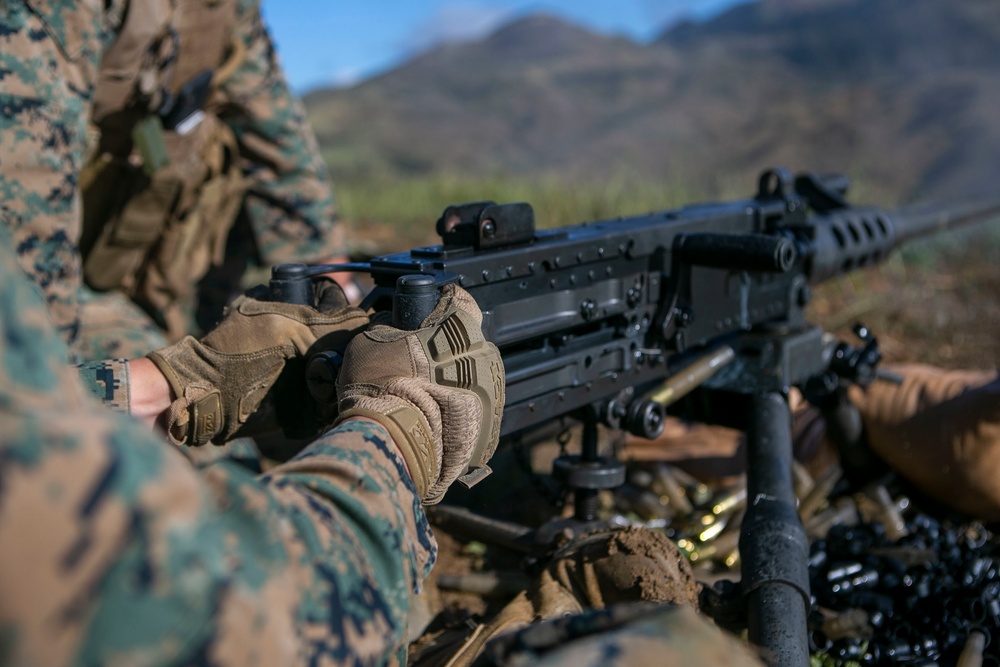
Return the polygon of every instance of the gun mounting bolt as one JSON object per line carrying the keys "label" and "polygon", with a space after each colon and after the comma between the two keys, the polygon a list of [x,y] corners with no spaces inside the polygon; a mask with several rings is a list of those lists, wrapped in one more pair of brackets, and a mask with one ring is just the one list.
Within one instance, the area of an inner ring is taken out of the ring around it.
{"label": "gun mounting bolt", "polygon": [[692,312],[686,308],[678,307],[674,311],[674,318],[678,327],[686,327],[692,324],[694,317]]}
{"label": "gun mounting bolt", "polygon": [[482,228],[482,235],[484,238],[491,239],[496,236],[496,226],[493,220],[488,219],[483,222]]}

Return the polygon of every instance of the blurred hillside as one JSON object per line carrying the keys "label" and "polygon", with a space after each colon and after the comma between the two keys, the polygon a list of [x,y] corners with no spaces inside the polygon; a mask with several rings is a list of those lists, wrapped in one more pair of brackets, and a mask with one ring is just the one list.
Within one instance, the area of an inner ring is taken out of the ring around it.
{"label": "blurred hillside", "polygon": [[994,183],[1000,170],[1000,3],[971,0],[766,0],[735,8],[708,23],[676,25],[648,46],[597,34],[548,16],[534,16],[506,26],[479,42],[444,45],[392,71],[348,89],[317,91],[306,97],[307,108],[337,183],[459,174],[469,178],[508,175],[529,178],[555,175],[565,182],[599,183],[610,178],[633,179],[691,191],[699,196],[747,194],[755,173],[769,165],[850,173],[869,200],[884,202],[973,190]]}

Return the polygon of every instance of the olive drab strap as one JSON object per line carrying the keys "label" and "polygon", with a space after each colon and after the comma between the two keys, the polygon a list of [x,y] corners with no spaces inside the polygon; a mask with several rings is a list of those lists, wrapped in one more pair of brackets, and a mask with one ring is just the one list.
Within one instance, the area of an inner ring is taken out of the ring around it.
{"label": "olive drab strap", "polygon": [[239,69],[246,57],[247,53],[246,46],[241,39],[235,38],[231,40],[228,55],[226,59],[213,73],[211,83],[213,87],[219,87],[229,79]]}
{"label": "olive drab strap", "polygon": [[233,47],[232,34],[236,19],[236,0],[158,0],[130,3],[120,33],[103,58],[95,95],[94,121],[100,136],[98,147],[81,174],[80,185],[83,196],[84,222],[80,245],[86,282],[96,290],[120,289],[141,305],[174,340],[185,334],[186,324],[177,304],[191,294],[212,263],[222,262],[227,235],[237,215],[246,186],[238,164],[238,145],[232,132],[213,112],[211,97],[216,87],[240,65],[246,50]]}

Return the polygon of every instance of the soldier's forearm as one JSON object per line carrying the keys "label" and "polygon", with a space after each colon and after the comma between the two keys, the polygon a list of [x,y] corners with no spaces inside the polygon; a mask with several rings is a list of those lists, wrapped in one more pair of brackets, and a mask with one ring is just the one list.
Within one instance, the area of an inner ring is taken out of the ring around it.
{"label": "soldier's forearm", "polygon": [[130,378],[130,413],[148,425],[154,427],[175,398],[166,378],[156,365],[146,357],[129,360]]}
{"label": "soldier's forearm", "polygon": [[[331,540],[325,548],[321,543],[314,543],[316,559],[329,558],[328,550],[339,544],[349,544],[360,539],[365,545],[366,567],[371,567],[381,581],[380,591],[387,604],[379,608],[396,631],[405,618],[409,593],[420,588],[435,559],[436,545],[405,463],[390,435],[382,425],[368,419],[352,418],[345,421],[323,435],[292,459],[273,468],[262,479],[277,497],[294,504],[293,498],[305,494],[315,501],[337,509],[336,516],[319,515],[318,522],[327,532],[321,539]],[[292,494],[284,492],[292,484],[295,490]]]}
{"label": "soldier's forearm", "polygon": [[[184,456],[129,420],[105,411],[18,396],[17,410],[0,410],[0,450],[13,455],[0,457],[4,517],[29,517],[14,526],[19,538],[5,541],[1,556],[18,567],[0,568],[0,596],[5,602],[0,621],[17,632],[9,651],[13,664],[133,662],[138,654],[155,663],[189,664],[212,648],[219,664],[242,664],[246,655],[268,664],[319,663],[335,650],[363,664],[384,664],[404,649],[410,592],[423,583],[436,549],[418,498],[384,429],[373,423],[355,419],[328,433],[294,459],[261,477],[227,461],[198,472]],[[40,517],[60,530],[31,530]],[[51,618],[71,618],[54,628]]]}

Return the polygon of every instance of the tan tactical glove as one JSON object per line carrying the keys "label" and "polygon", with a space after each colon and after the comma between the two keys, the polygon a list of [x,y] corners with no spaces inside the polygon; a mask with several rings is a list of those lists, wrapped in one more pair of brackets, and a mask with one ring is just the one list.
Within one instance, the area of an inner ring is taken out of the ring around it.
{"label": "tan tactical glove", "polygon": [[281,427],[288,437],[306,437],[332,422],[335,415],[315,403],[308,394],[304,372],[308,353],[331,350],[343,351],[350,340],[368,324],[369,318],[364,311],[348,306],[341,289],[330,279],[315,282],[316,307],[265,301],[266,288],[256,288],[232,303],[218,326],[199,341],[189,336],[169,347],[152,352],[148,356],[165,375],[176,397],[167,414],[167,434],[177,444],[200,445],[213,441],[220,444],[234,437],[267,433]]}
{"label": "tan tactical glove", "polygon": [[893,468],[927,494],[956,509],[986,520],[1000,520],[1000,374],[995,372],[965,371],[950,371],[923,365],[902,365],[886,369],[903,377],[902,385],[878,381],[866,389],[853,388],[849,396],[861,413],[869,443],[873,450]]}
{"label": "tan tactical glove", "polygon": [[376,324],[349,344],[338,380],[340,420],[362,416],[382,424],[390,432],[406,463],[421,499],[429,504],[438,502],[452,482],[464,475],[463,482],[470,486],[490,472],[486,464],[497,446],[505,395],[503,366],[496,346],[485,340],[481,330],[482,315],[473,298],[466,291],[453,285],[445,286],[438,305],[415,332]]}

